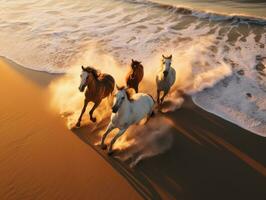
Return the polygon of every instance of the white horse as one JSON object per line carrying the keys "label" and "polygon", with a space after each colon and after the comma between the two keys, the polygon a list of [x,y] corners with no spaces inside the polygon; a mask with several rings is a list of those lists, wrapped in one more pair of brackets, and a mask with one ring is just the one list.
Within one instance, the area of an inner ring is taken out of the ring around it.
{"label": "white horse", "polygon": [[130,94],[129,89],[122,87],[117,87],[118,91],[117,91],[112,109],[112,113],[111,120],[102,138],[101,143],[101,148],[105,150],[108,146],[104,143],[105,139],[110,132],[114,129],[118,128],[120,130],[112,140],[108,152],[109,156],[112,152],[112,149],[114,144],[119,137],[123,135],[128,128],[130,126],[139,122],[143,119],[148,119],[153,113],[153,108],[155,103],[152,97],[148,94],[140,93]]}
{"label": "white horse", "polygon": [[[157,94],[157,101],[158,105],[160,105],[162,104],[165,97],[168,93],[169,92],[171,87],[174,83],[176,79],[176,72],[174,68],[172,66],[171,68],[172,56],[171,54],[169,57],[164,57],[166,56],[162,55],[162,63],[159,70],[157,75],[156,76]],[[163,90],[163,95],[160,100],[160,95]]]}

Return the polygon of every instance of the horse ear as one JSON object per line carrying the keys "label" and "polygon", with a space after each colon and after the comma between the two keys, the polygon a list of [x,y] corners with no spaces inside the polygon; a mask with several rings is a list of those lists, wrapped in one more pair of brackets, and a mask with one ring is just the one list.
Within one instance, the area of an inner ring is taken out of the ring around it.
{"label": "horse ear", "polygon": [[171,59],[172,59],[172,54],[168,57]]}
{"label": "horse ear", "polygon": [[134,62],[134,59],[131,59],[132,63]]}
{"label": "horse ear", "polygon": [[83,71],[85,70],[84,66],[82,65],[81,67]]}
{"label": "horse ear", "polygon": [[165,60],[166,57],[163,55],[162,56]]}
{"label": "horse ear", "polygon": [[116,83],[116,89],[119,90],[119,87]]}

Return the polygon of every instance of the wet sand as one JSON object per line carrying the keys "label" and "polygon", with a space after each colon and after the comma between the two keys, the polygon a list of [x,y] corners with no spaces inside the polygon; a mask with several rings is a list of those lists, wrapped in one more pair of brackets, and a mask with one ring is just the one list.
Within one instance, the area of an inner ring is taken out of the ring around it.
{"label": "wet sand", "polygon": [[22,68],[14,63],[3,58],[0,58],[0,89],[1,93],[0,104],[0,132],[1,136],[0,145],[0,200],[11,199],[17,200],[20,199],[65,199],[141,199],[141,197],[120,174],[116,172],[110,164],[103,159],[91,148],[82,142],[79,138],[66,128],[64,121],[58,115],[49,108],[49,95],[48,84],[58,76],[46,73],[34,71]]}
{"label": "wet sand", "polygon": [[[165,114],[156,114],[168,118],[171,124],[171,128],[169,134],[173,135],[173,143],[171,148],[167,152],[142,161],[133,168],[129,167],[130,161],[122,162],[120,158],[127,154],[127,150],[117,150],[112,157],[106,156],[106,151],[102,151],[99,147],[94,145],[100,139],[97,133],[107,125],[108,121],[103,121],[94,132],[88,134],[89,130],[93,130],[93,127],[84,126],[72,131],[82,140],[94,149],[122,175],[126,178],[136,190],[146,199],[165,199],[222,200],[226,199],[231,200],[239,199],[246,200],[254,199],[259,200],[264,200],[266,195],[266,158],[264,153],[266,149],[266,138],[254,134],[199,108],[192,102],[191,98],[187,97],[182,108],[171,113]],[[131,146],[131,150],[138,147]]]}
{"label": "wet sand", "polygon": [[[136,167],[130,168],[126,162],[122,162],[114,157],[108,157],[104,151],[94,144],[98,138],[96,132],[90,132],[91,128],[87,126],[71,131],[67,130],[63,120],[49,108],[49,96],[48,83],[58,77],[48,74],[24,69],[5,59],[0,60],[0,72],[1,76],[0,83],[1,94],[0,107],[0,131],[1,135],[0,146],[0,193],[1,199],[137,199],[141,198],[150,199],[193,199],[216,200],[245,199],[264,200],[266,195],[266,158],[265,154],[266,148],[266,139],[241,128],[199,108],[188,98],[182,109],[163,115],[171,121],[171,133],[174,139],[172,148],[163,154],[141,161]],[[106,121],[99,127],[105,127]],[[115,152],[120,155],[124,152]]]}

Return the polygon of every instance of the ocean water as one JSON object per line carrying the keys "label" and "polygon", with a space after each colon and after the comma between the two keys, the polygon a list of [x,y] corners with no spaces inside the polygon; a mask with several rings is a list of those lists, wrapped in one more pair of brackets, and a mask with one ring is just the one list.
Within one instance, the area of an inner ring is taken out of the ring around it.
{"label": "ocean water", "polygon": [[[196,0],[182,1],[176,0],[158,1],[136,0],[100,0],[94,1],[68,0],[64,1],[46,0],[41,1],[33,0],[2,0],[0,6],[0,54],[28,68],[53,73],[60,73],[65,72],[79,64],[90,65],[90,59],[87,52],[96,47],[101,53],[112,57],[122,67],[128,65],[132,57],[142,61],[146,71],[153,72],[158,67],[150,63],[159,63],[161,54],[173,54],[174,66],[179,72],[179,79],[177,86],[193,96],[194,102],[203,108],[237,124],[260,135],[266,136],[266,46],[266,1],[236,0],[232,1]],[[182,71],[189,70],[189,76],[183,76],[194,83],[187,88],[187,80],[182,79]],[[221,69],[221,65],[228,67]],[[110,70],[114,66],[110,65]]]}

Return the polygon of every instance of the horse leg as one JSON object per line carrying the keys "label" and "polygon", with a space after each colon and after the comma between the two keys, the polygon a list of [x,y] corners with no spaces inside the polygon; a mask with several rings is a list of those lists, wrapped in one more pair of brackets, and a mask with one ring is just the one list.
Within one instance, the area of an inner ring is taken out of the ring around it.
{"label": "horse leg", "polygon": [[152,118],[155,114],[155,113],[153,109],[151,107],[151,111],[147,114],[145,123],[143,124],[147,124],[151,117]]}
{"label": "horse leg", "polygon": [[106,149],[107,147],[108,146],[104,143],[107,136],[115,127],[110,123],[107,128],[106,131],[102,137],[101,142],[101,147],[102,149]]}
{"label": "horse leg", "polygon": [[113,150],[113,146],[116,141],[119,137],[123,135],[123,133],[128,129],[126,128],[124,129],[119,130],[119,131],[116,135],[112,140],[110,144],[109,150],[108,151],[108,155],[111,155],[113,152],[112,148]]}
{"label": "horse leg", "polygon": [[93,113],[96,108],[97,108],[101,101],[99,102],[95,102],[93,107],[92,108],[89,113],[90,117],[90,119],[92,122],[96,122],[96,118],[94,116],[93,118]]}
{"label": "horse leg", "polygon": [[138,93],[138,84],[136,84],[134,88],[136,93]]}
{"label": "horse leg", "polygon": [[157,104],[160,105],[160,90],[157,89]]}
{"label": "horse leg", "polygon": [[164,93],[161,99],[161,103],[163,103],[165,96],[168,94],[169,90],[165,91],[164,92]]}
{"label": "horse leg", "polygon": [[84,101],[84,105],[81,112],[80,116],[77,123],[76,122],[76,127],[80,127],[80,123],[83,115],[86,110],[86,108],[89,102],[86,98]]}

